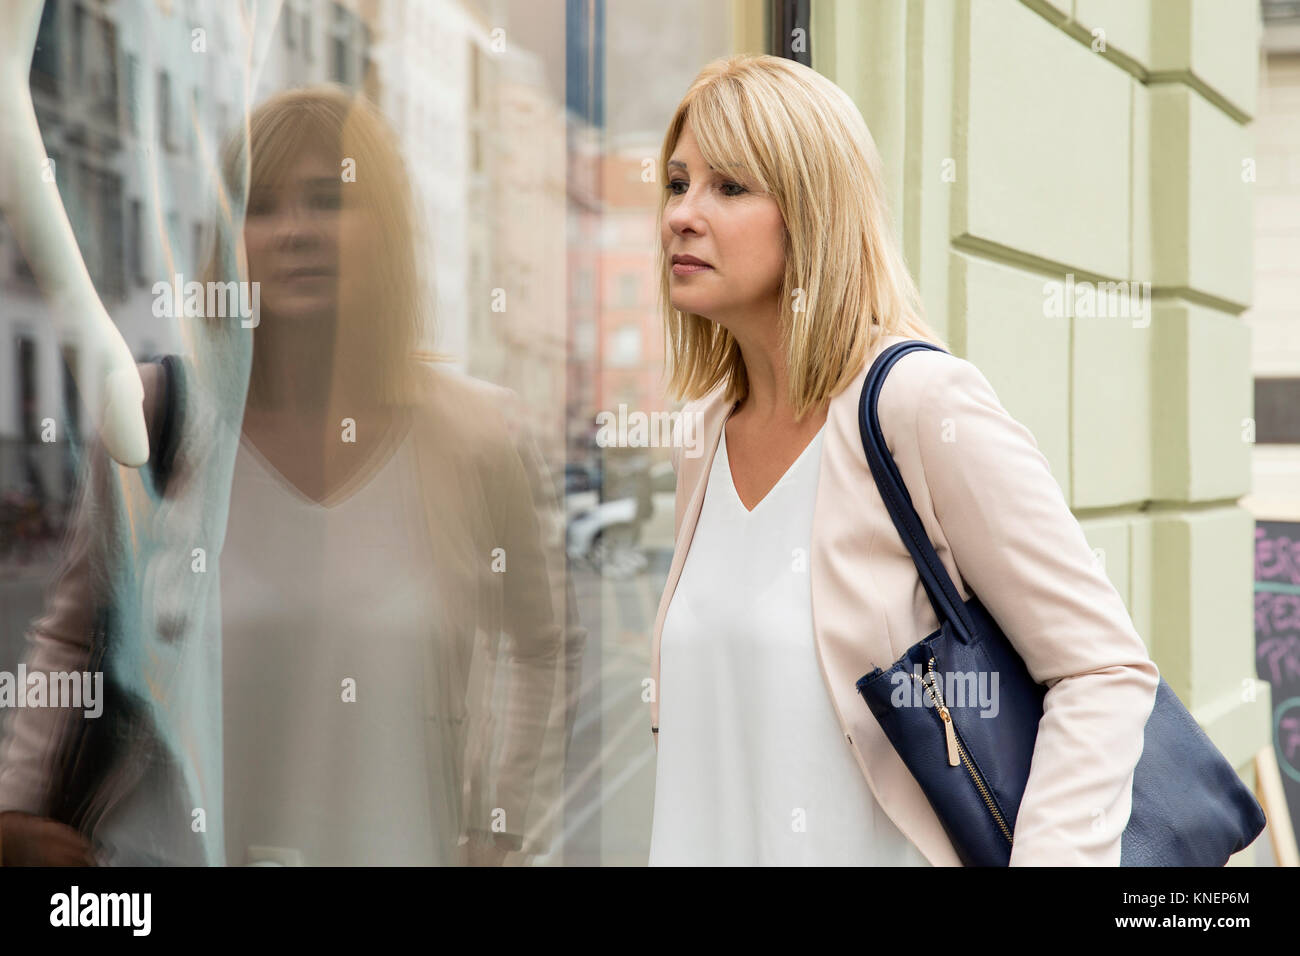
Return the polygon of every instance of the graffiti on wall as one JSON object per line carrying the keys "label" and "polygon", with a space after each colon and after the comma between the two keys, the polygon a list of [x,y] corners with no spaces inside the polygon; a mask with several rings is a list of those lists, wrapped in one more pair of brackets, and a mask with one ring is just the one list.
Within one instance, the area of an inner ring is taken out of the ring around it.
{"label": "graffiti on wall", "polygon": [[1254,603],[1257,676],[1272,687],[1272,739],[1292,819],[1300,821],[1300,522],[1262,521],[1256,523],[1255,544]]}

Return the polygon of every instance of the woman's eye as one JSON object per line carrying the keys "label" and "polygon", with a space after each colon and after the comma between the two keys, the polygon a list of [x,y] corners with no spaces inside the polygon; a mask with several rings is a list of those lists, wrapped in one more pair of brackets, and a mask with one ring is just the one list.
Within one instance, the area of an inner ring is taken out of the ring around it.
{"label": "woman's eye", "polygon": [[336,191],[329,193],[321,193],[314,197],[313,204],[317,209],[336,210],[341,207],[341,198]]}
{"label": "woman's eye", "polygon": [[[724,194],[730,196],[737,196],[747,191],[744,187],[739,184],[732,182],[725,182],[721,187],[724,191]],[[676,187],[680,186],[685,187],[690,186],[685,181],[679,180],[675,180],[668,183],[665,187],[671,195],[682,195],[682,193],[677,191]],[[733,188],[736,192],[725,192],[725,191]]]}

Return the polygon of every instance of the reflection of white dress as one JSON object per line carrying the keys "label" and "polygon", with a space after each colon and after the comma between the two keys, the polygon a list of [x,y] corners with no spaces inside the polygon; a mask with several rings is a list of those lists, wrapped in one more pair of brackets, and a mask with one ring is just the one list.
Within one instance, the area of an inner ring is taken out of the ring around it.
{"label": "reflection of white dress", "polygon": [[[435,577],[410,432],[387,463],[353,496],[327,507],[309,501],[281,478],[246,440],[241,440],[236,460],[221,580],[224,694],[225,832],[228,865],[237,865],[295,850],[305,865],[436,865],[448,863],[457,837],[439,811],[451,806],[449,794],[431,794],[426,751],[424,683],[426,645],[434,631]],[[344,701],[344,681],[355,680],[355,702]],[[250,847],[277,848],[270,854],[250,851]]]}
{"label": "reflection of white dress", "polygon": [[724,433],[712,463],[698,525],[664,622],[661,638],[661,706],[650,865],[930,865],[877,804],[842,735],[815,653],[808,558],[824,426],[753,512],[745,510],[732,481]]}

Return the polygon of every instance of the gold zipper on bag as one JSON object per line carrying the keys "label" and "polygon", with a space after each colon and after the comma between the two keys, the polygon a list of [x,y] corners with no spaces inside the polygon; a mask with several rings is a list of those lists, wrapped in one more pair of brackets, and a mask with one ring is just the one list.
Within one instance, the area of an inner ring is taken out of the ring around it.
{"label": "gold zipper on bag", "polygon": [[973,764],[956,735],[955,724],[938,688],[938,680],[934,673],[935,658],[932,656],[928,661],[926,678],[934,678],[933,684],[927,684],[926,679],[917,677],[913,674],[931,694],[944,728],[949,765],[957,766],[959,762],[964,763],[972,780],[976,786],[991,814],[1010,845],[1013,841],[1012,836],[992,798],[981,776]]}

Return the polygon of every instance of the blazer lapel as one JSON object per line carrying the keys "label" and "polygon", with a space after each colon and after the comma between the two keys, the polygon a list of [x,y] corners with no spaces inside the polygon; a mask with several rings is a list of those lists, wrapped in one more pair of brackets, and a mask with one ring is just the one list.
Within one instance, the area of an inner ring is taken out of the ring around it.
{"label": "blazer lapel", "polygon": [[659,672],[660,646],[663,623],[686,559],[702,507],[709,472],[727,419],[734,406],[723,398],[723,385],[701,399],[701,408],[695,410],[701,415],[701,433],[704,437],[703,453],[697,457],[680,456],[679,477],[683,487],[693,489],[684,512],[678,516],[673,556],[658,610],[652,636],[651,657],[652,682],[651,719],[652,732],[657,733],[659,722]]}

